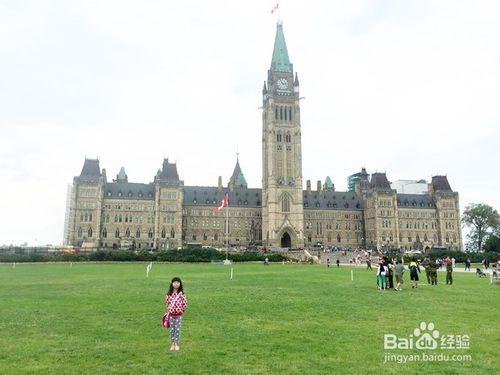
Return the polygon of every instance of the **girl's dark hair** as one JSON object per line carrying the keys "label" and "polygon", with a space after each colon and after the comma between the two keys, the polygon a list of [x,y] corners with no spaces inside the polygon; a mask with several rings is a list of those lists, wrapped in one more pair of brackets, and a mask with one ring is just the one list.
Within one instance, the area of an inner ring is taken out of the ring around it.
{"label": "girl's dark hair", "polygon": [[181,284],[180,285],[178,289],[178,293],[183,292],[183,285],[181,280],[179,277],[175,277],[173,278],[172,279],[167,294],[170,295],[172,294],[174,290],[173,286],[173,282],[177,281]]}

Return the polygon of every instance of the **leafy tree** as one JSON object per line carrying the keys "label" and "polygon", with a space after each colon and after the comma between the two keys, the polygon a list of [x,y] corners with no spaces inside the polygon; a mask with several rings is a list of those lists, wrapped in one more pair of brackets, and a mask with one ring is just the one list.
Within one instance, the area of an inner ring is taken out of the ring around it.
{"label": "leafy tree", "polygon": [[499,236],[495,234],[490,236],[489,237],[485,242],[485,246],[484,244],[485,251],[496,252],[500,252],[500,236]]}
{"label": "leafy tree", "polygon": [[500,216],[496,210],[487,204],[480,203],[478,204],[473,203],[467,206],[462,216],[462,223],[470,228],[470,232],[467,236],[469,241],[469,246],[467,247],[473,248],[477,251],[481,251],[484,243],[493,232],[499,229],[500,223]]}

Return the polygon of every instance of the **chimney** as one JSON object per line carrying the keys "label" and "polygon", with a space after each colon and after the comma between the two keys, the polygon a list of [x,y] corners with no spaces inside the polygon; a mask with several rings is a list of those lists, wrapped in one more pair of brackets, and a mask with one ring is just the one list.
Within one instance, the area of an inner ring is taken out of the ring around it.
{"label": "chimney", "polygon": [[309,193],[311,190],[311,182],[312,181],[308,180],[306,182],[306,189]]}
{"label": "chimney", "polygon": [[322,188],[321,189],[322,184],[320,180],[317,180],[317,191],[320,192],[321,192]]}
{"label": "chimney", "polygon": [[220,175],[218,178],[218,189],[221,190],[222,190],[222,178]]}

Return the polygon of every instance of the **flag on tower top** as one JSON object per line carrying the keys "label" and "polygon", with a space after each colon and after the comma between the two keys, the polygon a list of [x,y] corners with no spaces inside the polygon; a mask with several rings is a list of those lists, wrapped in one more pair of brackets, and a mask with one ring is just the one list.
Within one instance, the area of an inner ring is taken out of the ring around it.
{"label": "flag on tower top", "polygon": [[222,199],[214,209],[214,213],[218,213],[218,211],[224,207],[227,207],[228,205],[228,194],[227,191]]}
{"label": "flag on tower top", "polygon": [[271,13],[272,14],[277,10],[279,9],[279,3],[278,3],[272,8]]}

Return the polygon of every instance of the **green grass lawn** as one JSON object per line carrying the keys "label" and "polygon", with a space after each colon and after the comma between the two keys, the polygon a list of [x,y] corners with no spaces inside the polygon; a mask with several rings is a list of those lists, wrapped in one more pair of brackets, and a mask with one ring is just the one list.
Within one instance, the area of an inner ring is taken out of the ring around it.
{"label": "green grass lawn", "polygon": [[[479,279],[472,274],[454,273],[454,286],[444,286],[444,273],[439,273],[439,286],[422,285],[413,291],[407,278],[404,292],[378,291],[375,284],[375,272],[354,268],[354,283],[350,279],[351,267],[329,268],[320,265],[234,264],[234,280],[229,279],[230,267],[210,264],[155,264],[148,280],[145,276],[146,264],[75,264],[34,264],[0,265],[0,373],[183,373],[275,373],[298,374],[333,373],[498,373],[500,342],[500,285],[489,285],[489,279]],[[465,354],[473,356],[471,361],[384,363],[384,354],[388,352],[399,354],[422,353],[418,350],[383,350],[383,335],[390,332],[406,338],[422,321],[433,322],[441,334],[469,334],[470,350],[437,350],[449,354]],[[167,331],[159,325],[164,309],[164,296],[170,278],[176,275],[182,277],[189,303],[183,322],[181,352],[169,352]]]}

